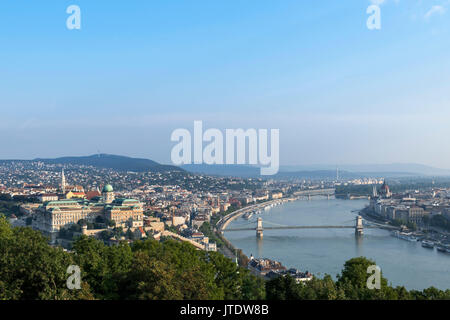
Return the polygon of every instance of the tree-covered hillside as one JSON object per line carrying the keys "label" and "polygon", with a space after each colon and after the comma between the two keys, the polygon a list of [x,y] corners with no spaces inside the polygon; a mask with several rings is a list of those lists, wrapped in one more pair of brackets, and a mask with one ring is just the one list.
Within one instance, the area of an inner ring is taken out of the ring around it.
{"label": "tree-covered hillside", "polygon": [[[189,244],[170,240],[161,243],[154,240],[137,241],[130,245],[124,242],[116,246],[105,246],[102,242],[92,238],[82,237],[75,242],[72,252],[67,252],[60,248],[50,246],[40,232],[24,227],[11,228],[5,217],[0,217],[0,300],[31,300],[106,299],[110,300],[127,299],[203,300],[210,299],[242,300],[261,299],[387,299],[450,299],[450,290],[443,291],[432,288],[421,291],[408,291],[403,287],[392,288],[386,279],[382,277],[380,290],[371,290],[367,288],[367,267],[376,263],[362,257],[348,260],[336,282],[329,276],[298,285],[292,277],[281,277],[267,282],[250,274],[248,270],[238,267],[229,259],[219,253],[199,251]],[[78,265],[81,271],[81,290],[68,290],[66,283],[69,276],[66,269],[71,265]]]}

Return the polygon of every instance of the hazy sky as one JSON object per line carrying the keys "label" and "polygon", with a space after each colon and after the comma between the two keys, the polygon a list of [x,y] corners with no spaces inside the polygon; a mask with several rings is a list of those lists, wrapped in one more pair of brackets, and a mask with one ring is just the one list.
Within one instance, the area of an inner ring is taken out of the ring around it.
{"label": "hazy sky", "polygon": [[[450,169],[450,0],[345,0],[281,0],[178,0],[112,1],[72,0],[34,1],[16,0],[0,2],[0,158],[27,158],[93,154],[99,152],[145,157],[165,163],[170,163],[171,133],[176,128],[192,129],[194,120],[202,120],[206,128],[280,128],[280,164],[322,164],[414,162]],[[366,9],[372,2],[379,2],[381,9],[381,30],[368,30]],[[81,9],[81,30],[68,30],[66,7],[76,3]]]}

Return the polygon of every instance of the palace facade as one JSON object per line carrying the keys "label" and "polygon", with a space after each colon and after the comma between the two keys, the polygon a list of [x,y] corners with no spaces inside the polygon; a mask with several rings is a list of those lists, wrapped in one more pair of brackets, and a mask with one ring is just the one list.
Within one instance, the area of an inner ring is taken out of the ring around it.
{"label": "palace facade", "polygon": [[100,215],[108,221],[113,221],[119,227],[139,227],[143,226],[143,205],[140,201],[133,199],[123,199],[121,198],[115,199],[114,191],[111,185],[107,184],[103,188],[101,196],[94,197],[90,200],[84,199],[68,199],[45,202],[38,208],[33,222],[33,228],[37,229],[47,235],[50,235],[53,242],[61,228],[67,228],[83,219],[88,222],[94,222]]}

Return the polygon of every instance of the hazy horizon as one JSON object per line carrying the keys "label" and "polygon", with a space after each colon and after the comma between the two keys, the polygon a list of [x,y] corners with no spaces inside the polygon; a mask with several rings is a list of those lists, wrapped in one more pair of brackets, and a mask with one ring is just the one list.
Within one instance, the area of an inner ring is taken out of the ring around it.
{"label": "hazy horizon", "polygon": [[[338,165],[330,163],[320,163],[298,164],[289,164],[291,165],[280,164],[280,170],[283,171],[294,169],[299,171],[304,170],[329,170],[352,171],[350,170],[356,171],[355,168],[359,167],[361,172],[371,170],[373,169],[363,169],[372,167],[375,169],[377,166],[379,170],[384,170],[378,167],[392,167],[387,170],[393,170],[397,166],[423,166],[425,170],[426,168],[442,170],[450,170],[449,168],[429,166],[425,164],[409,162],[410,163],[403,163],[387,162],[385,163],[346,163]],[[20,160],[31,161],[41,159],[50,159],[72,157],[86,157],[100,155],[98,154],[69,154],[67,155],[63,155],[52,157],[39,157],[15,159],[11,158],[1,158],[0,161],[22,161]],[[109,154],[101,153],[101,155],[124,156],[122,157],[138,158],[152,160],[164,165],[174,165],[170,162],[161,162],[157,161],[151,157],[142,157],[123,154]],[[258,165],[244,165],[232,164],[238,166],[251,166],[258,167]],[[399,171],[405,171],[404,168]],[[221,165],[213,165],[217,167]]]}

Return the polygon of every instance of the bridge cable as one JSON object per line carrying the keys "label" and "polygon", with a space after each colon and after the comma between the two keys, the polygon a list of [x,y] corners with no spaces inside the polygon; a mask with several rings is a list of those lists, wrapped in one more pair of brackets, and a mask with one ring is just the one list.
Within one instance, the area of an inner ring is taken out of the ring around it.
{"label": "bridge cable", "polygon": [[263,220],[263,224],[265,223],[278,226],[284,227],[288,227],[288,225],[284,225],[275,223],[269,221]]}

